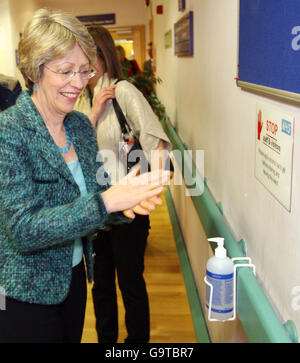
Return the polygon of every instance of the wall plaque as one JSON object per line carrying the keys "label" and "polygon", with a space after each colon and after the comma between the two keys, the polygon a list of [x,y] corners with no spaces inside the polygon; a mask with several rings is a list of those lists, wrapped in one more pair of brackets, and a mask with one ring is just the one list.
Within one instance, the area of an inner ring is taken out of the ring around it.
{"label": "wall plaque", "polygon": [[77,16],[77,18],[87,26],[102,25],[112,25],[116,23],[116,17],[114,13],[110,13],[112,14],[105,14],[93,15],[81,16]]}
{"label": "wall plaque", "polygon": [[174,24],[175,49],[175,55],[180,57],[185,56],[193,56],[194,51],[193,21],[193,13],[191,10],[187,15],[183,16],[179,21]]}
{"label": "wall plaque", "polygon": [[186,6],[186,1],[184,0],[178,0],[178,10],[180,11],[184,11]]}

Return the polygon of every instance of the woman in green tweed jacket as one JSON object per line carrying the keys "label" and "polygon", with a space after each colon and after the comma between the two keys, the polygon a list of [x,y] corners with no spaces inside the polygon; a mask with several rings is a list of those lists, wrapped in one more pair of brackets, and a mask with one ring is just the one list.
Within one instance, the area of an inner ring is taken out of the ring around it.
{"label": "woman in green tweed jacket", "polygon": [[25,30],[19,45],[19,68],[25,79],[28,90],[24,91],[18,99],[16,105],[0,114],[0,288],[6,300],[0,298],[0,342],[80,342],[84,319],[86,296],[86,281],[84,259],[89,280],[92,280],[92,251],[91,236],[95,230],[103,228],[108,225],[126,222],[133,213],[148,214],[160,201],[158,196],[169,177],[168,173],[154,174],[151,183],[146,183],[147,174],[139,176],[132,174],[127,177],[127,183],[122,182],[112,187],[107,183],[107,175],[100,170],[102,163],[96,161],[97,145],[93,128],[88,118],[73,109],[74,103],[93,75],[89,66],[94,63],[96,53],[93,40],[80,22],[69,14],[42,9],[35,13]]}

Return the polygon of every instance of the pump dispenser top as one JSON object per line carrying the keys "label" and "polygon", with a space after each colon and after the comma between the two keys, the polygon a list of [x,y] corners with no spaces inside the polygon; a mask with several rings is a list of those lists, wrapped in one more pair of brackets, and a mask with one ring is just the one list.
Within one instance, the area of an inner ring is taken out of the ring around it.
{"label": "pump dispenser top", "polygon": [[211,242],[216,242],[218,243],[218,247],[215,250],[215,257],[220,258],[225,258],[227,257],[227,253],[225,248],[224,247],[224,238],[218,237],[215,238],[211,238],[207,240]]}

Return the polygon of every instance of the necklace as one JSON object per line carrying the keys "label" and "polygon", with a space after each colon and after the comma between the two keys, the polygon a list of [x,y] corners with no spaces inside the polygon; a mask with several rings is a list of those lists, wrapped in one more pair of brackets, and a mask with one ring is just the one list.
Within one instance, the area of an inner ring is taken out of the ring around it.
{"label": "necklace", "polygon": [[66,147],[62,148],[61,148],[57,146],[60,152],[61,153],[65,153],[69,151],[71,146],[71,138],[67,127],[65,127],[66,137],[67,144]]}

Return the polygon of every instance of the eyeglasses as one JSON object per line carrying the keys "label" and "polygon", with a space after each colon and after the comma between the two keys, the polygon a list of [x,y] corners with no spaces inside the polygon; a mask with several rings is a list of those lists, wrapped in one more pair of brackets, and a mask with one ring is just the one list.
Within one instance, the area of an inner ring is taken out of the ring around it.
{"label": "eyeglasses", "polygon": [[89,69],[76,72],[72,70],[60,71],[54,71],[45,65],[43,66],[52,72],[60,76],[62,80],[67,81],[71,79],[78,73],[82,80],[87,80],[93,78],[96,74],[97,73],[96,71],[92,71]]}

